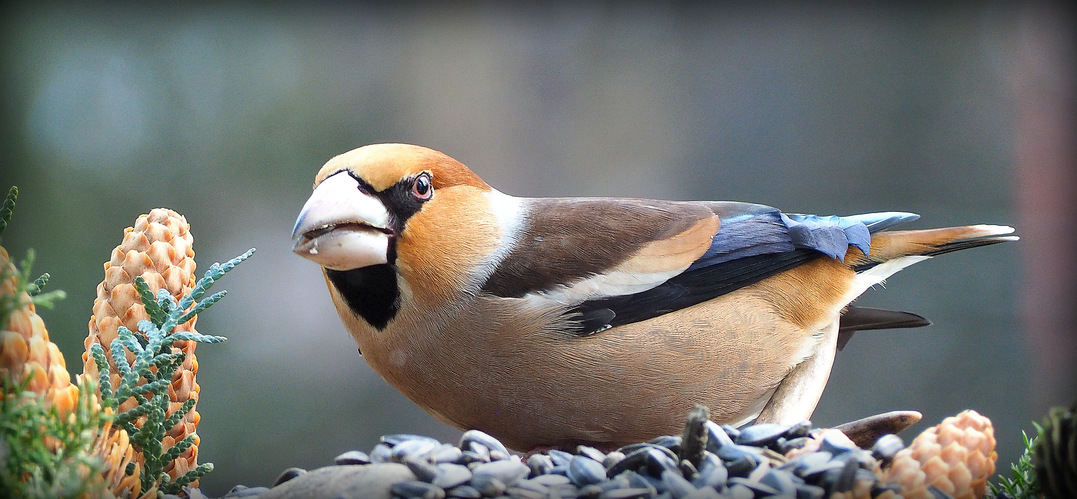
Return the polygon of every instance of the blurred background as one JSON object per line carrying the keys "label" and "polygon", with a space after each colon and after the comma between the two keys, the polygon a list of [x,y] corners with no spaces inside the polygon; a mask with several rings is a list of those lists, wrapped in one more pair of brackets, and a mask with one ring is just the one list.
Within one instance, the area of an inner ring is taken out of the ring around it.
{"label": "blurred background", "polygon": [[931,328],[860,333],[838,356],[830,384],[812,420],[827,426],[894,409],[922,410],[925,420],[904,438],[965,408],[975,409],[995,421],[1002,472],[1020,454],[1020,439],[1051,405],[1068,404],[1076,394],[1073,242],[1075,221],[1073,126],[1074,66],[1072,12],[1054,3],[890,4],[850,6],[767,3],[718,6],[599,3],[450,3],[438,8],[335,3],[307,5],[193,3],[177,5],[6,3],[0,17],[0,189],[16,183],[23,194],[3,243],[16,259],[35,248],[35,271],[52,273],[51,287],[70,295],[56,309],[41,311],[73,374],[81,371],[82,342],[103,263],[137,216],[159,205],[177,210],[191,223],[200,270],[255,246],[259,251],[220,283],[230,296],[199,318],[199,331],[228,336],[228,343],[199,347],[201,461],[216,463],[201,488],[217,496],[236,484],[267,485],[286,467],[319,468],[347,449],[369,450],[383,433],[416,432],[455,442],[459,433],[422,412],[368,369],[340,324],[317,266],[291,253],[290,231],[317,169],[332,155],[372,142],[398,141],[429,145],[459,159],[504,193],[538,196],[594,195],[754,201],[796,212],[841,214],[900,209],[922,214],[916,228],[973,223],[1014,224],[1023,241],[947,255],[906,270],[860,300],[863,305],[911,310],[935,321]]}

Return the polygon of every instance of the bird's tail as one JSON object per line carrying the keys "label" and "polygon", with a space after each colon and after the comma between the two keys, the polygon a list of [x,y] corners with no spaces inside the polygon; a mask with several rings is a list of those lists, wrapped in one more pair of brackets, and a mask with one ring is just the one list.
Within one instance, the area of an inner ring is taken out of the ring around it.
{"label": "bird's tail", "polygon": [[871,234],[870,254],[864,255],[857,250],[851,249],[846,261],[859,273],[872,272],[876,267],[889,265],[898,267],[889,272],[882,279],[912,263],[934,256],[954,251],[1005,242],[1018,240],[1018,236],[1012,235],[1014,229],[1008,226],[990,225],[972,225],[966,226],[920,230],[884,231]]}
{"label": "bird's tail", "polygon": [[[1005,242],[1019,240],[1012,227],[993,225],[973,225],[923,230],[883,231],[872,233],[869,255],[865,255],[857,248],[849,248],[845,261],[857,272],[855,296],[907,266],[934,256],[954,251]],[[918,315],[906,312],[848,306],[840,321],[838,344],[840,350],[856,330],[920,327],[929,325],[930,321]]]}

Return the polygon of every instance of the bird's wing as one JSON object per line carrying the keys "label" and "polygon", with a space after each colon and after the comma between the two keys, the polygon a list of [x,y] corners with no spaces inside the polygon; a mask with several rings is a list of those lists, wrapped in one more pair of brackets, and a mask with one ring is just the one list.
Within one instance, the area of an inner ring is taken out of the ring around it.
{"label": "bird's wing", "polygon": [[483,290],[500,296],[531,297],[555,301],[574,312],[581,325],[580,334],[590,334],[615,326],[644,320],[703,302],[822,256],[843,259],[850,245],[867,252],[870,245],[870,233],[916,217],[906,213],[885,213],[840,217],[785,214],[770,206],[733,202],[673,202],[641,200],[583,199],[533,199],[526,229],[521,232],[514,248],[486,283]]}
{"label": "bird's wing", "polygon": [[502,297],[522,298],[536,295],[568,305],[575,305],[588,300],[603,297],[629,295],[650,289],[683,272],[709,249],[719,226],[719,217],[705,206],[697,203],[647,200],[597,198],[526,199],[521,227],[509,237],[511,247],[482,286],[482,291]]}

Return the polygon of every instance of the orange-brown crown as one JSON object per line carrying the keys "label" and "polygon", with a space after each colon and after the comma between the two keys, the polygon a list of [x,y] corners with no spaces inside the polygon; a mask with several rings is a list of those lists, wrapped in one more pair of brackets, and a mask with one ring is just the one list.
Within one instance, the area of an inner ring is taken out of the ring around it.
{"label": "orange-brown crown", "polygon": [[464,165],[458,161],[438,151],[416,145],[393,143],[367,145],[339,155],[329,160],[317,174],[314,185],[316,186],[329,176],[343,170],[348,170],[378,191],[387,189],[406,177],[425,171],[431,172],[433,185],[436,189],[459,185],[468,185],[484,190],[489,190],[490,186]]}

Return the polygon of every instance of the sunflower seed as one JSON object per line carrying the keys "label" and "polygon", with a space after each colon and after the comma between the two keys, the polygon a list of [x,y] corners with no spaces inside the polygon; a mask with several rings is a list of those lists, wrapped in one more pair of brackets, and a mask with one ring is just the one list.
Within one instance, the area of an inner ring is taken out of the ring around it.
{"label": "sunflower seed", "polygon": [[574,456],[570,453],[561,450],[555,449],[551,449],[547,453],[555,466],[568,466],[569,463]]}
{"label": "sunflower seed", "polygon": [[479,442],[469,441],[465,448],[465,452],[470,452],[478,456],[481,461],[488,462],[492,460],[489,448]]}
{"label": "sunflower seed", "polygon": [[733,440],[725,431],[722,426],[721,426],[709,420],[705,422],[705,428],[707,432],[707,441],[706,450],[714,452],[720,447],[726,445],[733,445]]}
{"label": "sunflower seed", "polygon": [[579,445],[576,449],[576,454],[584,456],[596,461],[600,463],[606,458],[606,454],[593,447],[588,446],[584,445]]}
{"label": "sunflower seed", "polygon": [[846,492],[851,490],[856,476],[857,464],[856,460],[846,460],[841,468],[829,470],[823,473],[818,484],[822,486],[826,489],[828,497],[834,494]]}
{"label": "sunflower seed", "polygon": [[790,426],[770,423],[762,423],[753,425],[743,428],[735,440],[735,443],[742,445],[762,446],[774,442],[789,430]]}
{"label": "sunflower seed", "polygon": [[654,495],[652,489],[640,488],[627,488],[623,489],[615,489],[604,492],[598,497],[601,499],[633,499],[650,497]]}
{"label": "sunflower seed", "polygon": [[276,486],[295,478],[307,472],[303,468],[292,467],[285,470],[277,477],[272,486]]}
{"label": "sunflower seed", "polygon": [[796,499],[822,499],[827,496],[825,489],[816,485],[806,484],[800,484],[796,486]]}
{"label": "sunflower seed", "polygon": [[460,485],[446,491],[447,497],[462,499],[479,499],[484,496],[476,489],[468,485]]}
{"label": "sunflower seed", "polygon": [[706,487],[698,489],[684,499],[726,499],[724,495],[723,497],[717,490],[713,488]]}
{"label": "sunflower seed", "polygon": [[399,482],[393,484],[390,489],[391,493],[397,496],[408,498],[437,499],[442,499],[446,497],[446,492],[441,488],[425,482],[414,480],[409,481]]}
{"label": "sunflower seed", "polygon": [[[891,497],[900,495],[902,491],[900,486],[894,485],[886,485],[876,484],[871,491],[871,497],[879,497],[888,491],[891,492],[890,498]],[[826,493],[823,490],[822,493]]]}
{"label": "sunflower seed", "polygon": [[464,484],[470,481],[473,475],[471,471],[465,466],[457,464],[446,463],[435,465],[436,474],[431,481],[431,483],[443,488],[448,489]]}
{"label": "sunflower seed", "polygon": [[759,483],[766,485],[778,491],[778,495],[785,497],[790,497],[795,495],[796,491],[796,484],[790,474],[774,469],[770,469],[759,479]]}
{"label": "sunflower seed", "polygon": [[675,455],[679,452],[682,442],[682,436],[665,435],[663,436],[656,437],[647,443],[664,447],[671,450]]}
{"label": "sunflower seed", "polygon": [[725,492],[725,495],[732,499],[752,499],[757,496],[754,490],[741,483],[731,483]]}
{"label": "sunflower seed", "polygon": [[489,497],[497,497],[504,493],[507,488],[505,484],[499,479],[491,475],[474,475],[470,482],[470,486],[476,489],[482,496]]}
{"label": "sunflower seed", "polygon": [[621,473],[612,480],[612,482],[619,483],[622,488],[654,488],[653,482],[646,477],[634,471],[629,470]]}
{"label": "sunflower seed", "polygon": [[624,458],[625,454],[619,451],[612,451],[602,460],[602,464],[605,468],[609,468]]}
{"label": "sunflower seed", "polygon": [[495,461],[482,464],[472,470],[473,475],[477,478],[483,476],[489,476],[498,479],[508,487],[514,486],[516,482],[528,476],[530,472],[528,466],[517,460],[510,459],[510,460]]}
{"label": "sunflower seed", "polygon": [[406,465],[419,480],[426,482],[431,482],[438,474],[438,470],[436,466],[422,458],[414,456],[408,456],[403,459],[402,464]]}
{"label": "sunflower seed", "polygon": [[472,429],[463,433],[460,440],[459,447],[466,448],[468,443],[473,442],[480,444],[487,448],[491,454],[491,459],[495,460],[506,459],[511,455],[510,451],[497,439],[481,431]]}
{"label": "sunflower seed", "polygon": [[635,443],[627,445],[616,450],[626,455],[630,454],[641,449],[654,446],[653,444],[640,442],[642,443]]}
{"label": "sunflower seed", "polygon": [[489,462],[489,455],[485,456],[481,455],[469,450],[465,451],[462,451],[460,457],[457,462],[460,464],[472,465],[473,464],[481,464]]}
{"label": "sunflower seed", "polygon": [[597,498],[605,491],[602,487],[598,485],[589,485],[578,490],[578,497],[584,499],[592,499]]}
{"label": "sunflower seed", "polygon": [[785,436],[789,439],[808,436],[813,428],[812,422],[805,420],[792,425],[786,433]]}
{"label": "sunflower seed", "polygon": [[550,474],[545,474],[536,476],[530,480],[540,483],[548,487],[554,487],[571,483],[571,480],[567,476]]}
{"label": "sunflower seed", "polygon": [[658,446],[648,445],[634,451],[607,470],[607,476],[615,476],[626,470],[643,470],[655,477],[661,476],[663,470],[679,470],[675,457],[668,449]]}
{"label": "sunflower seed", "polygon": [[537,481],[530,479],[521,479],[512,487],[507,490],[507,493],[512,497],[511,491],[516,490],[524,490],[534,492],[544,496],[548,493],[549,487]]}
{"label": "sunflower seed", "polygon": [[511,487],[506,490],[505,495],[507,497],[515,499],[545,499],[547,495],[545,492],[537,492],[532,490],[524,489],[517,487]]}
{"label": "sunflower seed", "polygon": [[[843,462],[835,460],[826,460],[826,461],[809,465],[800,469],[798,475],[805,479],[810,481],[813,479],[818,480],[818,476],[829,471],[842,469],[846,466]],[[821,458],[812,458],[812,460],[821,460]]]}
{"label": "sunflower seed", "polygon": [[840,439],[832,433],[830,434],[825,434],[821,443],[820,442],[819,450],[829,452],[836,456],[851,451],[859,449],[849,442]]}
{"label": "sunflower seed", "polygon": [[741,485],[750,489],[763,495],[778,495],[779,491],[771,486],[749,479],[738,477],[734,477],[729,480],[730,488],[736,485]]}
{"label": "sunflower seed", "polygon": [[901,438],[893,434],[887,434],[878,439],[873,446],[871,450],[873,457],[887,463],[900,451],[906,447]]}
{"label": "sunflower seed", "polygon": [[724,463],[728,471],[730,476],[747,476],[763,459],[760,453],[751,447],[736,445],[728,445],[718,449],[717,455]]}
{"label": "sunflower seed", "polygon": [[613,478],[613,479],[594,485],[599,487],[603,492],[616,489],[635,488],[645,488],[650,486],[650,483],[645,480],[640,475],[637,480],[631,479],[629,474],[623,474]]}
{"label": "sunflower seed", "polygon": [[352,450],[339,455],[334,460],[335,465],[355,465],[370,464],[371,460],[370,456],[363,452],[356,450]]}
{"label": "sunflower seed", "polygon": [[392,450],[388,444],[380,443],[375,445],[370,454],[371,462],[374,463],[385,463],[392,462]]}
{"label": "sunflower seed", "polygon": [[718,489],[725,484],[728,478],[728,472],[725,466],[719,458],[713,454],[707,453],[699,468],[698,474],[692,481],[693,485],[699,488],[710,487]]}
{"label": "sunflower seed", "polygon": [[391,447],[395,447],[395,446],[405,442],[419,440],[437,445],[441,443],[437,440],[426,436],[411,434],[406,434],[402,433],[400,434],[394,434],[382,436],[380,442],[388,445]]}
{"label": "sunflower seed", "polygon": [[570,460],[567,477],[578,487],[583,487],[591,484],[595,484],[607,480],[607,476],[605,468],[598,462],[590,458],[581,456],[575,456]]}
{"label": "sunflower seed", "polygon": [[798,476],[804,476],[804,470],[811,469],[824,466],[831,461],[832,455],[828,452],[821,451],[801,455],[782,464],[778,469],[787,470]]}
{"label": "sunflower seed", "polygon": [[531,470],[530,476],[542,476],[547,474],[554,466],[553,461],[550,456],[543,454],[533,454],[528,456],[526,464]]}
{"label": "sunflower seed", "polygon": [[680,474],[672,471],[666,470],[661,474],[661,480],[664,487],[675,499],[681,499],[688,496],[698,489]]}
{"label": "sunflower seed", "polygon": [[801,448],[812,438],[808,437],[798,437],[787,439],[783,437],[778,439],[777,443],[778,451],[784,455],[789,453],[790,451]]}
{"label": "sunflower seed", "polygon": [[461,460],[463,453],[460,448],[446,443],[447,444],[442,444],[427,454],[428,459],[437,464],[449,463],[462,464]]}

